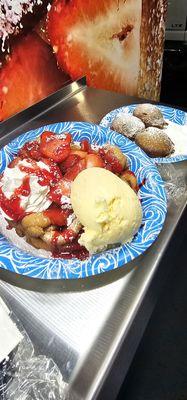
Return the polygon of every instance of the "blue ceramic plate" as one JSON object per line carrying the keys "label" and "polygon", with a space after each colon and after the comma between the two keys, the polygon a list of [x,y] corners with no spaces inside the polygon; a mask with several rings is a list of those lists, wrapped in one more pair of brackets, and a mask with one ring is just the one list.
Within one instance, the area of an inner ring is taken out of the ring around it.
{"label": "blue ceramic plate", "polygon": [[[181,110],[170,107],[159,105],[156,106],[160,109],[163,114],[164,118],[169,120],[177,124],[182,125],[186,125],[187,127],[187,113]],[[100,124],[101,126],[109,128],[111,126],[112,122],[119,112],[127,112],[131,114],[137,105],[138,104],[133,104],[131,105],[122,107],[114,110],[110,112],[106,115],[104,117],[101,121]],[[167,163],[176,162],[180,161],[187,160],[187,154],[183,154],[185,155],[178,155],[169,157],[157,158],[152,158],[153,161],[157,163]]]}
{"label": "blue ceramic plate", "polygon": [[133,143],[124,137],[109,129],[99,126],[87,123],[75,122],[68,122],[66,123],[58,123],[42,127],[23,134],[7,145],[0,152],[0,158],[1,164],[0,173],[1,173],[21,147],[28,141],[33,140],[45,130],[50,130],[56,133],[67,131],[71,133],[75,141],[79,141],[86,138],[93,144],[103,145],[107,142],[119,146],[128,157],[131,170],[136,174],[139,184],[145,179],[145,184],[139,192],[142,204],[143,212],[143,223],[132,242],[92,256],[83,262],[76,259],[69,260],[48,258],[36,257],[19,249],[12,244],[4,237],[0,235],[0,267],[24,275],[35,278],[46,279],[72,279],[83,278],[105,272],[122,266],[135,258],[144,252],[156,239],[163,226],[167,210],[166,197],[164,188],[164,184],[155,166],[149,158]]}

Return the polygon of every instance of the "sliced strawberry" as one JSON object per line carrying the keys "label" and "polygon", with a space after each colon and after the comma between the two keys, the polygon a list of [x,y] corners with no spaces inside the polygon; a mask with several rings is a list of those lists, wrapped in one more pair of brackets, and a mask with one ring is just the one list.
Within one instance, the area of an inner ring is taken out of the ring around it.
{"label": "sliced strawberry", "polygon": [[45,43],[36,33],[33,32],[18,39],[14,45],[6,63],[2,67],[0,71],[0,121],[26,108],[39,101],[53,92],[62,87],[63,83],[67,81],[67,76],[64,80],[63,72],[58,69],[54,55],[50,46]]}
{"label": "sliced strawberry", "polygon": [[47,28],[49,37],[59,64],[70,75],[72,79],[76,79],[82,76],[86,76],[88,85],[95,87],[116,91],[120,91],[132,95],[137,93],[140,60],[139,37],[142,9],[140,0],[102,0],[98,1],[90,0],[57,0],[53,2],[49,15]]}
{"label": "sliced strawberry", "polygon": [[30,152],[29,152],[27,147],[28,145],[28,143],[27,143],[18,151],[18,155],[21,159],[30,158]]}
{"label": "sliced strawberry", "polygon": [[136,192],[138,192],[139,188],[137,181],[136,175],[130,170],[128,170],[124,171],[121,175],[120,178],[127,182],[132,189]]}
{"label": "sliced strawberry", "polygon": [[45,131],[41,134],[40,139],[40,141],[43,143],[47,143],[50,139],[55,137],[54,133],[50,131]]}
{"label": "sliced strawberry", "polygon": [[40,160],[42,156],[40,151],[39,142],[37,141],[27,142],[19,151],[18,154],[21,158],[31,158],[38,161]]}
{"label": "sliced strawberry", "polygon": [[65,173],[76,164],[77,164],[77,163],[81,158],[76,154],[74,154],[70,153],[68,157],[67,157],[65,161],[63,161],[60,165],[60,167],[63,173]]}
{"label": "sliced strawberry", "polygon": [[87,156],[87,152],[86,151],[78,150],[73,150],[72,148],[71,153],[71,154],[79,156],[81,159],[85,158]]}
{"label": "sliced strawberry", "polygon": [[90,144],[88,140],[85,139],[81,141],[81,148],[84,152],[91,153],[92,151],[91,145]]}
{"label": "sliced strawberry", "polygon": [[48,210],[44,211],[44,215],[50,219],[52,225],[53,224],[59,226],[63,226],[67,225],[67,218],[69,215],[69,211],[65,210],[63,210],[59,208],[52,206],[54,207],[49,208]]}
{"label": "sliced strawberry", "polygon": [[57,184],[52,187],[48,196],[51,201],[57,204],[61,205],[62,203],[61,199],[63,195],[64,196],[70,197],[71,189],[71,182],[65,179],[61,179]]}
{"label": "sliced strawberry", "polygon": [[53,132],[49,131],[44,131],[41,135],[41,143],[47,143],[47,144],[52,141],[50,140],[60,140],[61,145],[66,146],[70,145],[71,141],[72,141],[72,137],[70,133],[69,132],[65,132],[61,135],[63,135],[63,137],[59,137],[59,136],[54,134]]}
{"label": "sliced strawberry", "polygon": [[69,153],[70,153],[70,149],[69,147],[61,146],[61,144],[57,141],[52,141],[50,144],[50,146],[46,144],[45,145],[43,144],[40,145],[40,150],[43,156],[47,157],[55,161],[56,162],[61,162],[68,157]]}
{"label": "sliced strawberry", "polygon": [[99,154],[88,154],[86,158],[86,168],[97,167],[104,168],[105,164]]}
{"label": "sliced strawberry", "polygon": [[39,149],[40,149],[41,154],[45,157],[49,158],[55,161],[56,162],[61,162],[67,158],[70,153],[70,146],[71,136],[69,133],[65,139],[60,139],[55,135],[51,132],[44,132],[41,136],[41,140]]}
{"label": "sliced strawberry", "polygon": [[118,159],[114,154],[112,150],[108,150],[104,149],[100,148],[102,149],[99,149],[99,153],[105,164],[105,168],[110,170],[111,171],[116,174],[120,174],[123,170],[123,166],[122,165],[119,161]]}
{"label": "sliced strawberry", "polygon": [[73,167],[68,170],[64,176],[64,178],[70,181],[73,181],[76,177],[82,170],[86,169],[86,159],[82,159],[76,163]]}

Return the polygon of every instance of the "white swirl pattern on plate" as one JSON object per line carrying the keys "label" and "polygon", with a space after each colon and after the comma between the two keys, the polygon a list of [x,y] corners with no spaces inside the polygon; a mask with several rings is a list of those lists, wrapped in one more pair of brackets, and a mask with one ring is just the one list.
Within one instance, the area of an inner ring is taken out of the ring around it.
{"label": "white swirl pattern on plate", "polygon": [[93,144],[102,145],[107,142],[119,146],[128,157],[130,168],[137,176],[139,184],[145,179],[145,185],[142,186],[139,192],[142,204],[143,214],[143,223],[132,242],[106,251],[98,254],[93,255],[83,262],[76,259],[68,260],[48,258],[36,257],[19,249],[9,242],[4,236],[0,235],[0,267],[21,274],[34,278],[47,279],[72,279],[83,278],[105,272],[122,266],[144,252],[155,241],[163,226],[167,210],[165,190],[163,182],[155,166],[149,158],[131,141],[111,130],[104,127],[92,124],[79,122],[68,122],[49,125],[28,132],[20,136],[4,147],[0,152],[1,165],[0,172],[1,173],[21,147],[27,142],[32,140],[39,136],[45,130],[50,130],[56,133],[68,131],[72,134],[74,140],[77,141],[86,138]]}
{"label": "white swirl pattern on plate", "polygon": [[[161,111],[163,114],[165,119],[171,120],[170,121],[180,125],[187,125],[187,113],[181,110],[170,107],[160,105],[156,105]],[[133,105],[125,106],[121,107],[110,112],[104,116],[100,123],[101,126],[108,128],[110,128],[112,122],[117,115],[121,112],[126,112],[130,114],[132,114],[133,111],[137,105],[138,104],[131,104]],[[187,160],[187,154],[185,155],[180,155],[168,157],[156,158],[152,158],[153,161],[157,163],[167,163],[176,162],[180,161]]]}

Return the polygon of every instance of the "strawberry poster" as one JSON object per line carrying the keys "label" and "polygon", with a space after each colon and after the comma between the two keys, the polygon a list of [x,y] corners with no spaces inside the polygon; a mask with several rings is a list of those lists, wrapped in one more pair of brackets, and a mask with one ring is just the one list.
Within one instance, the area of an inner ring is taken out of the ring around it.
{"label": "strawberry poster", "polygon": [[165,24],[166,0],[54,0],[50,2],[46,0],[0,0],[0,122],[37,102],[64,86],[70,81],[86,76],[87,85],[92,87],[119,92],[155,100],[159,99]]}

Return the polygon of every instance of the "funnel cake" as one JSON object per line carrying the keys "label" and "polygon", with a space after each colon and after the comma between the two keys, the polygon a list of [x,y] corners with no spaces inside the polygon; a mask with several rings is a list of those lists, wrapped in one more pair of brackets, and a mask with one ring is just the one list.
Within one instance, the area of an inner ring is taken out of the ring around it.
{"label": "funnel cake", "polygon": [[89,255],[87,248],[80,244],[79,239],[83,232],[84,227],[77,217],[72,206],[71,199],[71,187],[72,183],[83,170],[91,168],[109,170],[111,175],[115,174],[121,185],[124,180],[130,186],[134,196],[139,189],[136,178],[133,172],[129,170],[127,158],[118,147],[108,144],[101,147],[93,146],[87,140],[83,140],[79,143],[73,142],[71,134],[67,132],[57,135],[49,131],[44,131],[41,136],[32,142],[28,142],[21,148],[16,156],[9,164],[2,174],[0,181],[0,205],[1,211],[8,224],[8,229],[14,229],[19,237],[24,238],[33,248],[50,251],[53,257],[86,259]]}

